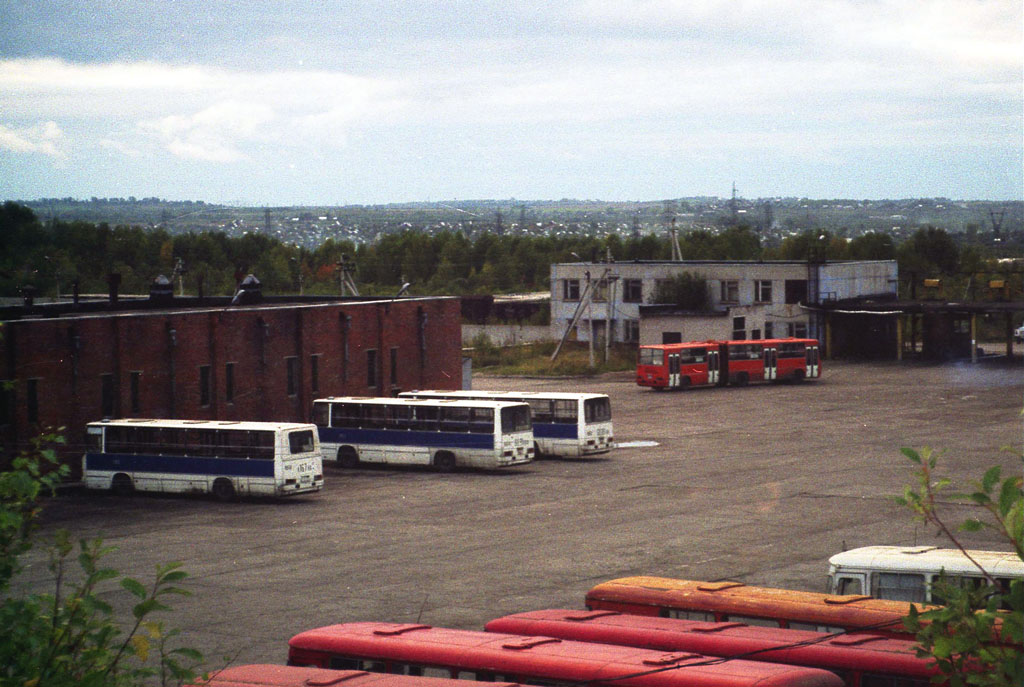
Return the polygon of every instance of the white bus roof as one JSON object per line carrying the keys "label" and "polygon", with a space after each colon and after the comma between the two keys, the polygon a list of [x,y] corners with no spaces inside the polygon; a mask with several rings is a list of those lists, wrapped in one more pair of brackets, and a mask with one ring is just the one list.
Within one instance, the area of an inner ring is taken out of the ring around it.
{"label": "white bus roof", "polygon": [[523,406],[527,404],[516,401],[503,401],[460,399],[441,399],[398,397],[324,397],[326,398],[315,399],[313,403],[322,402],[352,402],[366,404],[393,404],[398,403],[410,405],[419,405],[443,407],[499,408]]}
{"label": "white bus roof", "polygon": [[[834,573],[849,570],[867,569],[900,572],[937,572],[944,570],[951,574],[980,575],[977,567],[958,549],[929,546],[908,547],[894,546],[869,546],[850,550],[834,555],[829,559],[830,571]],[[976,561],[993,577],[1024,577],[1024,561],[1013,552],[978,550],[969,550],[971,557]]]}
{"label": "white bus roof", "polygon": [[607,394],[583,392],[554,392],[532,391],[506,391],[484,390],[411,390],[403,394],[422,394],[460,396],[513,396],[524,399],[537,398],[556,400],[571,400],[607,397]]}
{"label": "white bus roof", "polygon": [[88,423],[88,427],[119,426],[140,426],[176,428],[211,429],[270,430],[315,429],[315,425],[307,423],[242,421],[201,420],[141,418],[119,418]]}

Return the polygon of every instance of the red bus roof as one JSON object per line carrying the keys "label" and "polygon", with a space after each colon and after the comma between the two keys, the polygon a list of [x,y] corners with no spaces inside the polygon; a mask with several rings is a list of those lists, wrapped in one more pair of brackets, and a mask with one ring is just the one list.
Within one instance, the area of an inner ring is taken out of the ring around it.
{"label": "red bus roof", "polygon": [[[726,617],[762,618],[897,636],[908,634],[901,621],[909,612],[910,602],[873,599],[866,596],[835,596],[818,593],[773,588],[750,586],[737,582],[706,582],[645,576],[614,579],[597,585],[586,594],[587,608],[633,612],[648,615],[659,615],[661,608],[711,613]],[[933,607],[915,604],[921,611]]]}
{"label": "red bus roof", "polygon": [[[211,675],[210,680],[199,683],[196,687],[325,687],[329,685],[342,685],[351,687],[484,687],[484,683],[473,681],[367,672],[354,670],[345,670],[264,664],[253,664],[226,668]],[[488,682],[485,687],[519,687],[514,683],[500,683]]]}
{"label": "red bus roof", "polygon": [[534,679],[565,682],[585,682],[620,687],[765,687],[799,684],[803,687],[841,687],[842,681],[833,674],[822,670],[740,660],[715,659],[691,652],[665,652],[536,636],[525,636],[400,624],[371,622],[334,625],[302,632],[289,640],[289,663],[312,662],[325,656],[356,657],[470,671],[481,670],[497,676],[512,676],[527,683]]}
{"label": "red bus roof", "polygon": [[490,621],[485,627],[487,631],[546,636],[583,641],[607,643],[669,651],[693,651],[707,655],[737,657],[747,660],[766,661],[830,669],[859,669],[869,666],[877,673],[910,677],[927,677],[940,674],[930,661],[916,656],[916,642],[877,635],[833,635],[819,632],[748,625],[736,622],[714,623],[648,616],[626,615],[613,611],[585,611],[554,609],[515,614]]}

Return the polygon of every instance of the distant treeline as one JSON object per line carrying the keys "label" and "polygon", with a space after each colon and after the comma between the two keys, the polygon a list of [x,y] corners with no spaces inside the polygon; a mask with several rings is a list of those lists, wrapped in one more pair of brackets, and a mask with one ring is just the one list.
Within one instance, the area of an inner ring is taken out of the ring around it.
{"label": "distant treeline", "polygon": [[[550,264],[557,262],[592,261],[670,260],[673,252],[670,239],[664,235],[585,237],[481,234],[471,241],[458,231],[444,231],[433,234],[409,230],[383,235],[374,243],[361,245],[329,239],[313,250],[292,246],[258,232],[232,238],[221,232],[170,234],[165,230],[84,222],[40,221],[29,207],[7,201],[0,212],[0,296],[16,296],[31,286],[39,297],[71,294],[74,283],[80,293],[107,293],[109,273],[119,273],[121,294],[146,294],[158,274],[172,279],[176,294],[181,283],[187,295],[231,295],[240,277],[254,273],[267,293],[339,294],[339,265],[346,262],[362,295],[395,293],[405,281],[411,283],[410,293],[417,295],[459,295],[549,290]],[[984,247],[961,243],[942,229],[925,227],[897,246],[888,234],[868,233],[849,240],[821,231],[806,232],[783,240],[779,246],[763,247],[755,230],[741,226],[715,230],[697,230],[681,234],[677,239],[683,260],[789,260],[899,259],[901,279],[947,277],[950,284],[980,284],[979,275],[1001,275],[1011,268],[987,260]]]}

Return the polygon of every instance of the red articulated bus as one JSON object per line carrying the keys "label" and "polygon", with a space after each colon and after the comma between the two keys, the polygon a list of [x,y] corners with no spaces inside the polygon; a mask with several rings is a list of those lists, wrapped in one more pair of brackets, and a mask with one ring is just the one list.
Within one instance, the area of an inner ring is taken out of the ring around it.
{"label": "red articulated bus", "polygon": [[789,339],[710,341],[639,346],[636,381],[638,385],[651,387],[656,390],[711,386],[738,385],[763,381],[797,381],[821,377],[821,363],[819,342],[814,339]]}
{"label": "red articulated bus", "polygon": [[821,668],[837,673],[848,687],[921,687],[928,685],[931,677],[940,674],[930,659],[917,658],[915,641],[865,634],[843,635],[761,626],[752,626],[736,622],[714,623],[648,616],[626,615],[610,611],[542,610],[507,616],[490,621],[484,628],[488,631],[528,635],[540,635],[572,640],[621,645],[665,651],[692,651],[707,655]]}
{"label": "red articulated bus", "polygon": [[567,687],[586,683],[592,687],[840,687],[843,683],[835,674],[819,669],[709,657],[693,652],[666,652],[537,636],[524,636],[429,627],[425,625],[366,622],[334,625],[302,632],[289,640],[289,664],[354,670],[358,669],[411,675],[436,676],[484,681],[496,680],[554,687]]}
{"label": "red articulated bus", "polygon": [[[717,622],[736,621],[762,625],[769,623],[784,628],[831,632],[867,633],[905,639],[913,636],[901,623],[912,605],[908,602],[876,599],[861,595],[834,595],[774,588],[750,586],[737,582],[705,582],[657,577],[642,576],[615,579],[596,585],[586,594],[586,607],[591,610],[608,610],[637,615],[668,617]],[[919,604],[913,604],[921,611],[935,607]]]}
{"label": "red articulated bus", "polygon": [[226,668],[211,675],[209,680],[198,683],[192,687],[325,687],[341,685],[347,687],[521,687],[512,683],[479,683],[440,678],[434,678],[350,670],[340,671],[331,669],[261,664],[254,664]]}

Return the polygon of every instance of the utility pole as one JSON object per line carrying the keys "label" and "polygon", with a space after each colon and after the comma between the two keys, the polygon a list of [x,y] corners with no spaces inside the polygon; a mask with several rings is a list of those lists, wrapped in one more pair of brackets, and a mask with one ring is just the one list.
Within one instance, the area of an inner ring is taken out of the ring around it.
{"label": "utility pole", "polygon": [[353,296],[360,296],[352,275],[355,268],[355,264],[347,254],[343,254],[336,264],[336,270],[339,276],[339,290],[342,297],[346,296],[346,288],[350,291]]}

